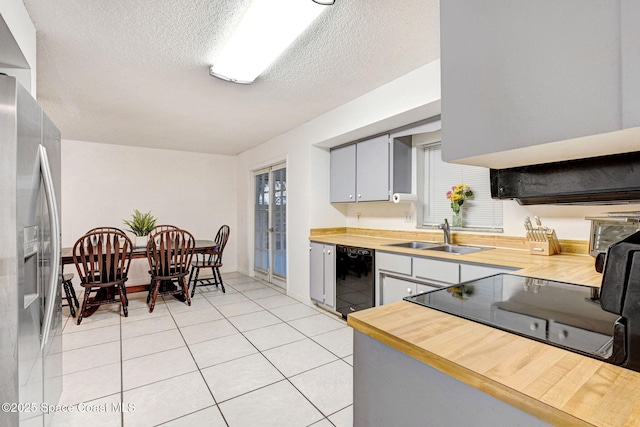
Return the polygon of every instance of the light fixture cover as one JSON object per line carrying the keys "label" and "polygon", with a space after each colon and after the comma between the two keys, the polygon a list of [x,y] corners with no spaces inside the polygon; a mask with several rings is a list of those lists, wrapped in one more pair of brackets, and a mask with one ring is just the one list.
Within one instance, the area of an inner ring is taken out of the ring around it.
{"label": "light fixture cover", "polygon": [[266,68],[315,20],[326,7],[313,1],[305,0],[254,0],[242,19],[240,23],[210,69],[210,74],[222,79],[238,83],[250,84]]}

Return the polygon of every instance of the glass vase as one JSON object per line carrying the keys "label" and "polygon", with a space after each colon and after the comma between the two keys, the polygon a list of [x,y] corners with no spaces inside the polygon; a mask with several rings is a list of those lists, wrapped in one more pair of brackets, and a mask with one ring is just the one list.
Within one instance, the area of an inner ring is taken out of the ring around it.
{"label": "glass vase", "polygon": [[461,209],[457,212],[453,212],[452,221],[452,227],[462,227],[463,217],[462,213],[462,209]]}

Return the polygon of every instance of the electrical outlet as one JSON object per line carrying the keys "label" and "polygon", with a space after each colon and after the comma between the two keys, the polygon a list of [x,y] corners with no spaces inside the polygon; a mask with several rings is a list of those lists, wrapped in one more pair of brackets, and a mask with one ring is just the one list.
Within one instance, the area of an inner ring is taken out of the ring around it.
{"label": "electrical outlet", "polygon": [[413,217],[412,212],[405,212],[405,223],[412,223],[413,221]]}
{"label": "electrical outlet", "polygon": [[356,220],[359,222],[361,218],[361,213],[359,212],[357,213],[356,214]]}

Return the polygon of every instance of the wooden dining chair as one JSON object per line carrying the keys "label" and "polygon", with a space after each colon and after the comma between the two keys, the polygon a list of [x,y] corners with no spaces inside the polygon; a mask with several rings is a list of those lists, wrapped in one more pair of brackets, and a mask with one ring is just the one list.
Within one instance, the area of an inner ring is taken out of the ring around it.
{"label": "wooden dining chair", "polygon": [[179,294],[190,305],[189,291],[186,277],[189,273],[195,242],[193,235],[186,230],[176,229],[170,229],[150,235],[147,245],[147,256],[151,281],[147,301],[150,305],[149,311],[153,312],[158,294],[165,295],[174,295]]}
{"label": "wooden dining chair", "polygon": [[150,231],[149,236],[158,233],[162,231],[173,230],[179,230],[180,228],[173,225],[163,224],[164,225],[159,225],[155,226],[151,232]]}
{"label": "wooden dining chair", "polygon": [[[80,284],[84,289],[84,298],[78,317],[78,326],[91,309],[93,311],[101,305],[120,302],[125,317],[128,316],[128,302],[125,285],[131,260],[132,246],[131,240],[121,231],[109,230],[89,232],[75,242],[72,254],[74,263],[80,279]],[[119,300],[116,299],[116,294],[119,294]],[[94,293],[94,298],[89,297]]]}
{"label": "wooden dining chair", "polygon": [[118,228],[114,227],[105,226],[103,227],[96,227],[86,232],[89,233],[96,231],[105,231],[118,232],[124,234],[124,231]]}
{"label": "wooden dining chair", "polygon": [[74,273],[63,273],[62,286],[63,286],[64,296],[63,298],[66,300],[71,316],[75,318],[76,316],[76,308],[79,308],[79,304],[72,281],[74,277]]}
{"label": "wooden dining chair", "polygon": [[[222,260],[223,252],[229,238],[230,230],[229,225],[222,225],[218,231],[215,240],[215,245],[213,250],[197,254],[195,259],[192,263],[192,271],[188,282],[194,284],[190,293],[192,298],[195,294],[197,283],[201,282],[206,285],[214,284],[221,287],[223,293],[226,292],[219,268],[223,266]],[[213,278],[199,278],[200,270],[210,268],[212,271]]]}

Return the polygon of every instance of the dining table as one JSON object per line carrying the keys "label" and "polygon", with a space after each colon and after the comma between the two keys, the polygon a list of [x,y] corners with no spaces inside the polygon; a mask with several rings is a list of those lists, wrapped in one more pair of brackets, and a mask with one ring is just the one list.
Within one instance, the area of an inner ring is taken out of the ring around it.
{"label": "dining table", "polygon": [[[196,239],[193,252],[194,254],[215,254],[217,249],[217,243],[213,240]],[[66,247],[61,249],[63,273],[65,265],[74,264],[73,255],[73,247]],[[147,257],[146,246],[134,246],[134,247],[131,253],[131,259],[146,259]],[[137,285],[127,286],[126,289],[127,294],[139,292],[145,292],[149,290],[150,284],[139,284]],[[98,307],[92,307],[84,317],[89,317],[96,311]],[[177,294],[173,296],[180,300],[181,295]],[[100,293],[95,298],[101,298]]]}

